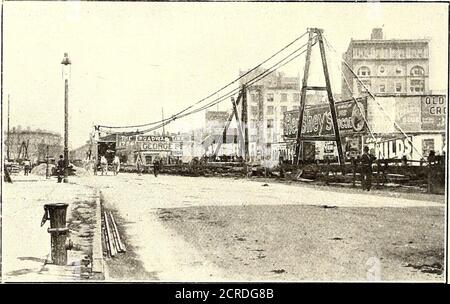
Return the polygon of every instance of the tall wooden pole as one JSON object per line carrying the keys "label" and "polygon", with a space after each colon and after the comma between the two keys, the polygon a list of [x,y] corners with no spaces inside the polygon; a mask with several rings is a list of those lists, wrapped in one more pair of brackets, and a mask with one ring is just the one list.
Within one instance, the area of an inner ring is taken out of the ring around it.
{"label": "tall wooden pole", "polygon": [[301,159],[300,155],[301,151],[301,133],[303,121],[303,117],[306,100],[306,95],[308,78],[311,59],[311,54],[313,34],[313,29],[308,29],[309,33],[309,38],[308,38],[306,58],[302,83],[301,92],[299,115],[296,143],[294,159],[294,164],[298,164],[300,159]]}
{"label": "tall wooden pole", "polygon": [[163,131],[162,129],[163,135],[164,136],[165,136],[165,132],[164,117],[164,113],[163,108],[161,108],[162,112],[162,120],[163,126],[162,124]]}
{"label": "tall wooden pole", "polygon": [[345,160],[343,154],[339,129],[337,121],[337,116],[330,82],[325,51],[322,34],[322,29],[316,29],[317,36],[319,44],[320,49],[323,68],[329,104],[332,117],[336,143],[339,157],[339,161],[340,165],[345,165]]}
{"label": "tall wooden pole", "polygon": [[249,142],[248,121],[248,115],[247,94],[247,89],[245,85],[243,85],[242,88],[242,116],[241,114],[242,123],[244,127],[244,160],[247,162],[249,159]]}
{"label": "tall wooden pole", "polygon": [[10,96],[8,93],[8,109],[7,126],[7,157],[9,163],[10,157]]}

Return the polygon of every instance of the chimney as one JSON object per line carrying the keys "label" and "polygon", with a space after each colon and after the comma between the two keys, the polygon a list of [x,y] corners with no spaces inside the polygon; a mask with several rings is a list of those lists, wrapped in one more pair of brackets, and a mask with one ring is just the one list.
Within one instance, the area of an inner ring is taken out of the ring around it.
{"label": "chimney", "polygon": [[372,29],[371,40],[382,40],[383,38],[383,29],[381,28],[374,28]]}

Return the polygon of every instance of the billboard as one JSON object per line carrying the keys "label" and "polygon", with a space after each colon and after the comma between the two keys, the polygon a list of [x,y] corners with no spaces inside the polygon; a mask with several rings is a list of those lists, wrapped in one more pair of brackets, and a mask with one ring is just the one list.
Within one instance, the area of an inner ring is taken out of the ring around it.
{"label": "billboard", "polygon": [[382,159],[382,158],[389,159],[399,159],[405,156],[409,159],[411,159],[413,155],[413,144],[412,146],[413,137],[411,136],[405,137],[401,135],[389,135],[388,134],[381,136],[376,136],[375,138],[369,137],[364,138],[363,143],[368,146],[371,151],[377,158]]}
{"label": "billboard", "polygon": [[428,96],[421,96],[421,130],[445,130],[445,121],[447,108],[446,99],[446,95],[432,95]]}
{"label": "billboard", "polygon": [[[366,125],[364,117],[367,117],[367,98],[357,98],[356,101],[352,100],[344,101],[335,103],[338,127],[341,135],[347,136],[357,134],[363,134],[366,129]],[[313,106],[305,107],[302,126],[302,137],[310,137],[333,136],[334,132],[331,111],[329,105],[315,105]],[[284,113],[283,122],[283,133],[285,137],[295,138],[297,134],[297,128],[299,115],[299,111],[289,111]]]}

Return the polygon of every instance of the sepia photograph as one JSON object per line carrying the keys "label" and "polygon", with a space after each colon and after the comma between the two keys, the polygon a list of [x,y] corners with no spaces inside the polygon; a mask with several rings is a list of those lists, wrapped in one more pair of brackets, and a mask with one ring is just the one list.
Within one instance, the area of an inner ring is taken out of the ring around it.
{"label": "sepia photograph", "polygon": [[[132,283],[207,283],[400,282],[447,283],[447,212],[449,4],[441,2],[149,2],[107,1],[2,1],[1,75],[1,283]],[[270,299],[274,293],[269,289],[202,291],[179,287],[173,299],[251,298]]]}

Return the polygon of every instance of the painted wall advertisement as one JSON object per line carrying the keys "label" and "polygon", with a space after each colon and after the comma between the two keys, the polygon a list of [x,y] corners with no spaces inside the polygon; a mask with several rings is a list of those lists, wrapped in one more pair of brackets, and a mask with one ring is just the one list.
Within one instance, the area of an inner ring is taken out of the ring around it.
{"label": "painted wall advertisement", "polygon": [[421,126],[422,130],[445,130],[445,120],[447,108],[446,97],[445,95],[434,95],[430,96],[425,96],[421,97]]}
{"label": "painted wall advertisement", "polygon": [[[335,105],[339,130],[341,135],[346,135],[361,134],[365,132],[366,128],[366,124],[364,119],[367,115],[367,98],[358,98],[356,104],[354,100],[345,101],[336,103]],[[331,113],[329,105],[314,105],[316,106],[305,107],[302,126],[302,135],[306,137],[334,136],[334,131]],[[284,113],[283,128],[284,136],[294,138],[296,137],[299,111],[289,111]]]}

